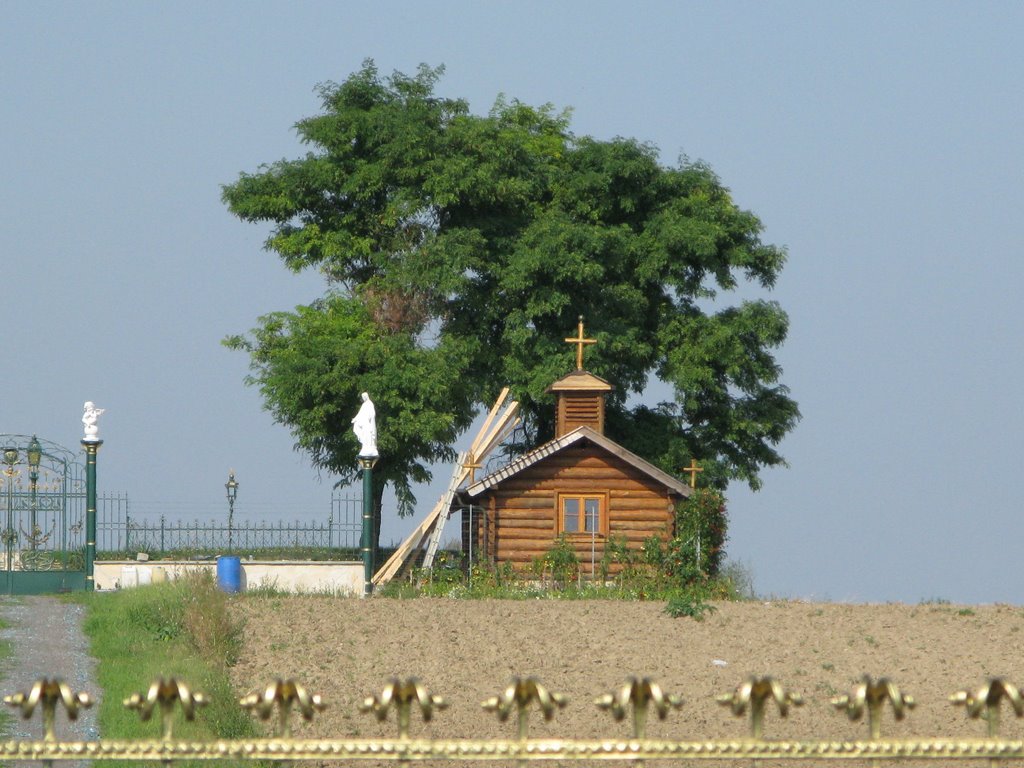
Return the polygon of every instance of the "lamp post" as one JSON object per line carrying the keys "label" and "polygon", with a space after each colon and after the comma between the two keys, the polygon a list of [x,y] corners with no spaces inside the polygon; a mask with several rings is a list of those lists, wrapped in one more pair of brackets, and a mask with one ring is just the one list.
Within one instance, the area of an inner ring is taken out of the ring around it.
{"label": "lamp post", "polygon": [[30,546],[32,550],[36,550],[38,546],[39,534],[40,530],[37,523],[37,485],[42,454],[42,446],[34,434],[26,452],[29,471],[31,500],[30,513]]}
{"label": "lamp post", "polygon": [[18,459],[18,448],[11,446],[3,448],[3,460],[6,465],[4,472],[6,476],[7,496],[7,504],[6,527],[3,532],[2,539],[5,546],[6,554],[5,569],[9,572],[12,567],[14,537],[13,512],[13,485],[15,473],[14,467]]}
{"label": "lamp post", "polygon": [[229,539],[228,544],[229,552],[233,547],[233,511],[239,485],[235,478],[233,468],[229,472],[229,478],[225,485],[229,507],[228,528]]}

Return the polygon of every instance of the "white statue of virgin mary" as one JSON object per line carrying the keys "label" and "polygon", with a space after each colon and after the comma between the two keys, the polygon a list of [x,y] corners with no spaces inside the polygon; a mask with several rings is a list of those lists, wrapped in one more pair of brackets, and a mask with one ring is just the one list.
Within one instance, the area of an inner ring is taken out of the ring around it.
{"label": "white statue of virgin mary", "polygon": [[358,412],[352,420],[353,430],[361,444],[359,457],[378,457],[377,442],[377,435],[374,405],[367,392],[361,393],[362,403]]}

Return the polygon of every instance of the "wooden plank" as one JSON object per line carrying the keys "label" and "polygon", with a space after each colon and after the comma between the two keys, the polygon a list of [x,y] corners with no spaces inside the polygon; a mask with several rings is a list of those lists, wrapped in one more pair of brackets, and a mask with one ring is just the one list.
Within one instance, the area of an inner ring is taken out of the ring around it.
{"label": "wooden plank", "polygon": [[481,444],[477,448],[476,458],[481,458],[491,453],[521,421],[517,416],[519,402],[513,401],[494,427],[491,433],[485,437]]}
{"label": "wooden plank", "polygon": [[492,407],[485,421],[471,445],[469,451],[470,457],[477,458],[479,445],[484,436],[488,431],[496,415],[497,415],[509,392],[509,387],[504,387],[501,391],[496,401]]}

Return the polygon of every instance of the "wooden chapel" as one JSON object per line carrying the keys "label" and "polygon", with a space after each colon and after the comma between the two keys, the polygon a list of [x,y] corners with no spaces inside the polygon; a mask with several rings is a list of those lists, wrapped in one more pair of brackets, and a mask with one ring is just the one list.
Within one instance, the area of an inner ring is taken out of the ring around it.
{"label": "wooden chapel", "polygon": [[590,563],[601,561],[609,538],[624,539],[629,548],[639,550],[645,540],[655,535],[666,541],[674,535],[675,505],[690,495],[691,487],[619,445],[604,434],[605,396],[613,388],[608,382],[583,369],[583,346],[595,342],[584,338],[582,317],[575,337],[565,341],[577,345],[577,368],[547,388],[556,398],[556,426],[554,439],[533,449],[497,471],[470,483],[461,492],[463,552],[473,552],[473,561],[506,562],[525,569],[553,546],[561,534],[573,546],[586,572]]}

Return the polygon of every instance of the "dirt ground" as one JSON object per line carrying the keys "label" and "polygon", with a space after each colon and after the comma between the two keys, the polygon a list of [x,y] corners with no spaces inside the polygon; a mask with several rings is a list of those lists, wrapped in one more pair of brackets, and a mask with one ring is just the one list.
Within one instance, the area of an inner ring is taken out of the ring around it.
{"label": "dirt ground", "polygon": [[[1024,607],[1004,606],[817,604],[791,601],[721,603],[702,621],[667,616],[663,603],[596,601],[499,601],[352,599],[311,597],[240,599],[233,606],[246,620],[246,647],[233,673],[239,688],[258,688],[277,677],[291,677],[323,696],[329,708],[295,733],[304,737],[392,737],[397,732],[393,715],[383,724],[356,709],[366,695],[379,694],[391,676],[419,678],[431,692],[447,698],[451,706],[426,725],[413,713],[412,737],[514,737],[514,717],[502,724],[479,703],[503,690],[514,676],[535,676],[550,689],[570,696],[569,705],[546,724],[537,712],[530,718],[531,737],[629,737],[629,725],[594,707],[593,699],[618,687],[629,676],[648,676],[684,699],[684,706],[660,723],[652,715],[648,737],[686,739],[744,737],[749,724],[715,701],[716,694],[731,693],[748,675],[771,675],[807,701],[783,720],[773,708],[766,717],[766,738],[865,738],[867,722],[852,723],[829,704],[832,696],[849,693],[865,674],[888,677],[918,704],[901,723],[886,713],[881,733],[892,737],[985,736],[985,726],[949,703],[949,695],[964,688],[974,691],[993,675],[1024,685]],[[1004,706],[1002,736],[1022,738],[1024,727]]]}

